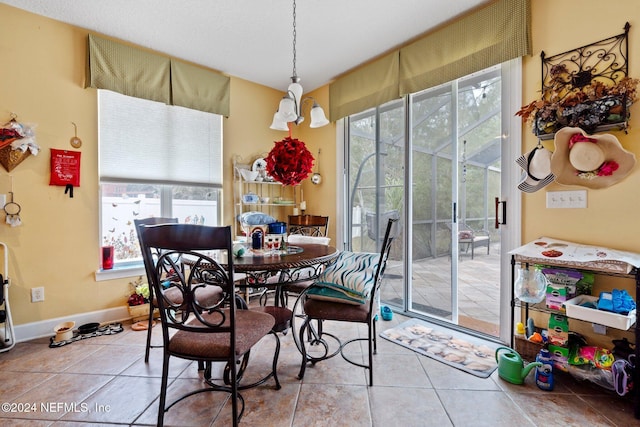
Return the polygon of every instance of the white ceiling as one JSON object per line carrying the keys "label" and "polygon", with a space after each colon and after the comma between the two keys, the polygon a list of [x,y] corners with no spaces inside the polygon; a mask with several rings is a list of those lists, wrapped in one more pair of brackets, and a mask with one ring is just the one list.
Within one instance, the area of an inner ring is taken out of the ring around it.
{"label": "white ceiling", "polygon": [[[290,81],[293,65],[293,0],[0,0],[0,2],[77,26],[221,71],[225,73],[280,90],[285,90]],[[297,56],[297,73],[306,91],[313,90],[330,82],[337,76],[412,39],[453,18],[490,0],[298,0],[296,8]]]}

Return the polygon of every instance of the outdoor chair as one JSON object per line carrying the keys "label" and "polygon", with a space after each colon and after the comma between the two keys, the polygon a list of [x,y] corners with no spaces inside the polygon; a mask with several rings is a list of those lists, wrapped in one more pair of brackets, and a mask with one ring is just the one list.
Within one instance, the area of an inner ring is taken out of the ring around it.
{"label": "outdoor chair", "polygon": [[[140,231],[143,258],[148,265],[152,266],[151,282],[157,297],[163,336],[163,359],[157,425],[163,426],[165,412],[181,400],[198,393],[210,391],[220,391],[230,393],[233,419],[233,425],[237,426],[244,411],[244,400],[239,391],[262,384],[273,376],[276,384],[276,390],[280,388],[276,370],[280,346],[279,338],[272,330],[276,320],[269,314],[248,309],[238,309],[234,276],[231,227],[213,227],[189,224],[162,224],[153,226],[141,226]],[[169,380],[169,362],[172,357],[205,362],[208,366],[204,376],[206,387],[186,393],[167,405],[167,391]],[[266,376],[249,385],[239,385],[248,362],[250,351],[267,334],[273,335],[277,343],[271,370]],[[206,303],[197,297],[196,291],[208,287],[222,288],[222,298],[214,303]],[[223,378],[216,381],[211,378],[211,365],[214,361],[226,364]],[[178,301],[166,297],[162,287],[168,282],[183,295]],[[216,260],[224,260],[224,265]]]}
{"label": "outdoor chair", "polygon": [[[381,213],[379,222],[377,220],[377,216],[375,212],[371,211],[366,212],[365,217],[368,238],[375,241],[378,243],[382,242],[385,235],[385,231],[389,219],[399,220],[400,214],[398,210],[393,209],[388,211]],[[394,226],[395,235],[399,234],[400,230],[399,226]],[[376,223],[378,224],[377,229],[376,228]]]}
{"label": "outdoor chair", "polygon": [[[296,301],[293,311],[298,313],[298,305],[302,306],[302,323],[296,337],[296,342],[302,354],[302,361],[298,378],[303,379],[307,365],[331,358],[339,354],[349,363],[367,369],[369,373],[369,385],[373,385],[373,356],[377,351],[376,321],[378,312],[378,295],[393,239],[397,235],[398,219],[390,218],[388,222],[379,253],[356,253],[348,251],[341,252],[336,262],[328,266],[316,281],[302,292]],[[355,338],[342,342],[338,336],[325,330],[326,321],[347,322],[366,324],[368,329],[366,338]],[[367,341],[367,360],[363,363],[346,354],[344,350],[350,344],[359,341]],[[334,340],[338,347],[332,352],[329,346]]]}
{"label": "outdoor chair", "polygon": [[483,246],[487,248],[487,254],[490,254],[490,235],[488,231],[482,230],[475,230],[470,227],[464,222],[460,222],[458,225],[458,242],[461,254],[463,252],[468,253],[471,249],[471,259],[475,258],[474,257],[475,248]]}

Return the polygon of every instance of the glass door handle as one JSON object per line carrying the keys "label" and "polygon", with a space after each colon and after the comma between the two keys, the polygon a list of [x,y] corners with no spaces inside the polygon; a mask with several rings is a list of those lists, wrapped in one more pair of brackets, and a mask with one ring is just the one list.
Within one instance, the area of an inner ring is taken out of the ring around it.
{"label": "glass door handle", "polygon": [[[499,197],[495,197],[495,228],[498,229],[500,225],[505,225],[507,216],[506,201],[501,201],[500,202]],[[502,221],[500,221],[499,214],[500,208],[499,210],[500,204],[502,207],[502,212],[501,218],[502,216]]]}

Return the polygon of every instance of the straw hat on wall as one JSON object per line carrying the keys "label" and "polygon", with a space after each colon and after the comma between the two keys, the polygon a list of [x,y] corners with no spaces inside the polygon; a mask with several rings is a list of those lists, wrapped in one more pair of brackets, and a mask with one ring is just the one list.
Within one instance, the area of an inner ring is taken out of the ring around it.
{"label": "straw hat on wall", "polygon": [[625,150],[615,136],[611,134],[587,135],[581,128],[564,127],[555,134],[555,150],[551,157],[551,171],[556,177],[556,182],[565,185],[577,185],[596,189],[608,187],[618,182],[627,176],[635,166],[636,160],[634,154]]}

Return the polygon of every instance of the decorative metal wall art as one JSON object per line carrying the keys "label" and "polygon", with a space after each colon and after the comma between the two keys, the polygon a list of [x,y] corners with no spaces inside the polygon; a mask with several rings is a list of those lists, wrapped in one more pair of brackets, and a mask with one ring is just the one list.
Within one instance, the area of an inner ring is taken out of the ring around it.
{"label": "decorative metal wall art", "polygon": [[541,54],[542,72],[541,99],[522,107],[516,114],[531,124],[533,133],[541,139],[552,139],[555,132],[566,126],[578,127],[590,133],[615,129],[625,129],[629,115],[628,108],[636,99],[636,88],[639,81],[628,76],[628,33],[631,25],[627,22],[623,33],[559,54],[547,57],[544,50]]}

